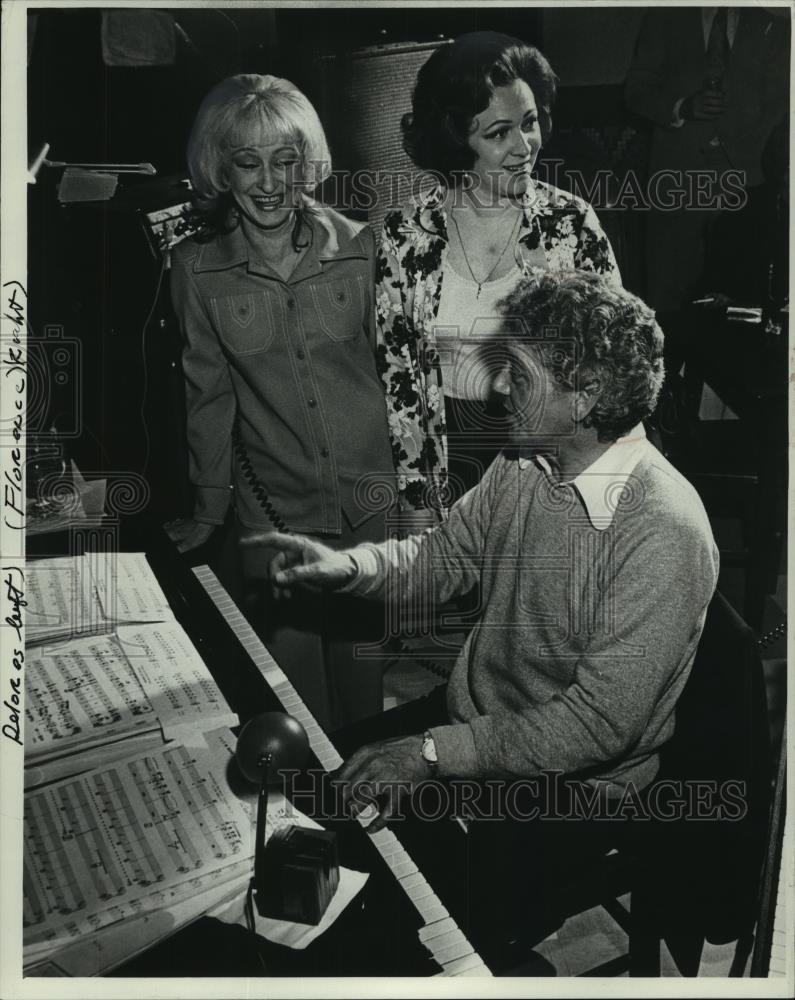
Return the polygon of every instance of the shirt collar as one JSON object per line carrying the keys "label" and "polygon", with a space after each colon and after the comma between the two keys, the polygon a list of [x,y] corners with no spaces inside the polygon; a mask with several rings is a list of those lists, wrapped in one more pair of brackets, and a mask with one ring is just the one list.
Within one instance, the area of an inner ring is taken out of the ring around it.
{"label": "shirt collar", "polygon": [[646,450],[650,447],[642,424],[638,424],[629,434],[618,439],[587,468],[572,480],[560,484],[554,478],[550,464],[543,455],[536,455],[531,459],[519,459],[520,468],[524,468],[532,462],[541,468],[557,489],[574,488],[581,498],[593,527],[601,531],[606,530],[612,524],[619,501],[636,465]]}
{"label": "shirt collar", "polygon": [[[305,258],[318,265],[312,270],[320,270],[319,265],[325,261],[355,258],[367,259],[368,253],[366,241],[361,234],[360,227],[322,205],[307,199],[305,217],[312,230],[312,241]],[[224,270],[243,264],[247,265],[250,272],[270,274],[270,269],[258,259],[243,232],[242,227],[238,225],[229,232],[221,233],[213,239],[201,245],[194,264],[194,270],[198,272]]]}
{"label": "shirt collar", "polygon": [[[702,25],[705,49],[707,48],[710,34],[715,17],[717,13],[717,6],[706,6],[701,8],[702,20]],[[726,31],[729,48],[733,47],[740,15],[740,11],[735,7],[728,7],[727,12],[727,29]]]}

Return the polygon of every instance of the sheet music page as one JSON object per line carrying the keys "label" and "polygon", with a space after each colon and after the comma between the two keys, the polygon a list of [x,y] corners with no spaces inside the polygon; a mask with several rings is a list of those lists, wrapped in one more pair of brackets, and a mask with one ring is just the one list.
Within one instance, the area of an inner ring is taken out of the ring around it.
{"label": "sheet music page", "polygon": [[173,612],[156,578],[143,553],[111,552],[91,553],[91,571],[105,618],[117,622],[150,622],[174,619]]}
{"label": "sheet music page", "polygon": [[26,682],[26,765],[39,763],[49,757],[106,743],[127,735],[160,729],[167,740],[183,735],[188,740],[206,730],[239,723],[236,715],[231,711],[212,676],[183,629],[174,621],[162,624],[120,627],[118,634],[73,640],[28,660]]}
{"label": "sheet music page", "polygon": [[109,629],[93,580],[89,564],[85,556],[33,560],[26,566],[26,644],[32,645],[52,639],[64,639],[79,635],[96,634]]}
{"label": "sheet music page", "polygon": [[194,879],[226,874],[240,877],[242,861],[250,864],[253,847],[252,805],[230,789],[231,750],[236,740],[231,733],[211,733],[204,747],[189,748],[177,743],[154,753],[147,752],[26,794],[24,823],[23,918],[25,946],[72,939],[136,915],[145,909],[162,907],[196,890]]}
{"label": "sheet music page", "polygon": [[[142,913],[168,912],[177,919],[188,902],[193,915],[215,909],[225,894],[244,893],[252,872],[257,790],[240,777],[233,759],[237,738],[226,728],[207,733],[205,747],[191,748],[176,744],[157,752],[143,752],[48,788],[26,793],[24,833],[26,850],[24,872],[25,966],[38,963],[79,941],[89,952],[108,930],[130,924],[129,954],[139,949],[135,933]],[[292,806],[279,790],[269,791],[266,842],[275,831],[291,824],[320,829],[319,825]]]}
{"label": "sheet music page", "polygon": [[120,646],[124,651],[161,725],[166,739],[180,738],[188,742],[197,728],[203,731],[224,726],[236,726],[239,721],[237,715],[231,711],[219,688],[186,632],[175,620],[165,623],[134,626],[120,626],[117,633]]}
{"label": "sheet music page", "polygon": [[45,654],[33,657],[27,662],[25,724],[26,744],[26,765],[53,755],[111,740],[123,735],[160,728],[154,706],[150,702],[127,655],[115,635],[79,639],[49,648]]}

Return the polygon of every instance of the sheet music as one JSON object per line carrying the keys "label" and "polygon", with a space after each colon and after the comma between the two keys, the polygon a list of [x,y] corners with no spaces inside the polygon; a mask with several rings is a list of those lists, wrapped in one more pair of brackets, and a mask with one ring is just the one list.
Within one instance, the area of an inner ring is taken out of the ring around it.
{"label": "sheet music", "polygon": [[86,750],[128,735],[160,729],[165,739],[190,736],[216,727],[237,725],[238,721],[184,630],[174,621],[161,624],[119,627],[118,634],[72,640],[28,661],[26,683],[26,765],[38,764],[50,757],[81,749]]}
{"label": "sheet music", "polygon": [[173,619],[173,612],[156,578],[143,553],[107,552],[92,554],[91,570],[104,615],[109,620],[131,623],[161,621]]}
{"label": "sheet music", "polygon": [[142,909],[159,908],[198,890],[194,880],[226,872],[240,875],[239,862],[250,862],[253,845],[252,807],[231,791],[227,775],[236,738],[226,730],[208,734],[206,748],[189,748],[177,743],[155,753],[143,753],[25,795],[23,887],[24,891],[23,924],[26,945],[76,938],[140,913]]}
{"label": "sheet music", "polygon": [[88,562],[84,556],[31,561],[26,566],[26,597],[27,603],[25,619],[26,644],[30,645],[56,639],[67,639],[74,636],[94,634],[111,629],[104,615]]}
{"label": "sheet music", "polygon": [[166,621],[173,620],[173,613],[161,588],[143,553],[92,552],[82,556],[37,560],[29,563],[27,569],[26,641],[30,645],[50,641],[112,631],[115,624]]}
{"label": "sheet music", "polygon": [[[203,749],[172,745],[162,751],[139,753],[80,777],[25,794],[24,965],[41,963],[79,940],[90,952],[108,930],[130,924],[129,955],[139,949],[133,932],[146,930],[141,915],[165,910],[177,917],[188,904],[193,915],[216,907],[223,898],[244,893],[251,878],[257,791],[241,780],[232,759],[237,739],[228,729],[209,733]],[[277,789],[269,792],[266,840],[285,825],[294,824],[319,829],[317,824],[294,808]]]}
{"label": "sheet music", "polygon": [[236,726],[239,721],[237,715],[230,710],[219,688],[186,632],[176,621],[138,626],[120,626],[117,633],[120,646],[127,657],[160,723],[166,739],[179,738],[189,741],[195,729],[207,730],[225,726]]}

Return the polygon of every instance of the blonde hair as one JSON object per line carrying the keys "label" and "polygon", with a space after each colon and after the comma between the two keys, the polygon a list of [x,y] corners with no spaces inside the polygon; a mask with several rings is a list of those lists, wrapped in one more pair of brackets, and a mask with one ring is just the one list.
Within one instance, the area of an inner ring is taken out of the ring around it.
{"label": "blonde hair", "polygon": [[331,157],[323,128],[313,106],[300,90],[287,80],[268,75],[242,74],[227,79],[215,86],[205,97],[196,116],[187,146],[188,165],[199,209],[208,214],[218,210],[220,198],[229,191],[227,168],[229,151],[236,146],[251,144],[255,135],[262,142],[272,141],[277,137],[296,145],[302,158],[303,184],[307,192],[312,190],[331,173]]}

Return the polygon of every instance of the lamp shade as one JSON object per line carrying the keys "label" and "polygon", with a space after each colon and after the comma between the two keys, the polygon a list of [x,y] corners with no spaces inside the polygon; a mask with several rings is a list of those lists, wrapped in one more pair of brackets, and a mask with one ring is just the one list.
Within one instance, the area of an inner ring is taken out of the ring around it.
{"label": "lamp shade", "polygon": [[309,757],[309,742],[307,734],[301,723],[287,713],[274,711],[263,713],[254,717],[245,724],[238,738],[235,755],[239,767],[244,776],[253,783],[258,784],[262,781],[262,767],[270,755],[269,772],[272,780],[277,780],[279,771],[286,769],[301,769]]}

